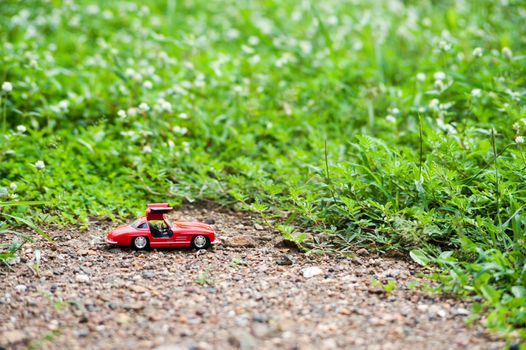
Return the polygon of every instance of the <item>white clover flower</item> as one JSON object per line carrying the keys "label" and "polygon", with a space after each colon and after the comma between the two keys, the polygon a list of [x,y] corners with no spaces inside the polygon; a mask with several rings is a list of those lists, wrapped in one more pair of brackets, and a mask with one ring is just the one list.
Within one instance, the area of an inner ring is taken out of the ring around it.
{"label": "white clover flower", "polygon": [[152,148],[148,145],[144,145],[141,151],[141,152],[146,154],[151,153],[152,153]]}
{"label": "white clover flower", "polygon": [[188,154],[190,151],[190,143],[185,141],[186,142],[182,142],[183,150],[184,152]]}
{"label": "white clover flower", "polygon": [[146,112],[150,110],[150,108],[147,103],[142,102],[138,107],[138,110],[143,113]]}
{"label": "white clover flower", "polygon": [[117,113],[118,117],[122,118],[126,118],[126,116],[127,116],[125,111],[123,110],[119,110]]}
{"label": "white clover flower", "polygon": [[444,103],[439,105],[439,108],[442,110],[446,110],[450,108],[454,105],[454,102],[450,102],[448,103]]}
{"label": "white clover flower", "polygon": [[27,130],[27,128],[23,125],[18,125],[17,127],[17,131],[21,134],[25,133]]}
{"label": "white clover flower", "polygon": [[138,111],[137,108],[131,107],[129,109],[128,107],[127,114],[128,116],[132,117],[136,115],[137,115]]}
{"label": "white clover flower", "polygon": [[132,68],[127,68],[125,71],[125,75],[130,78],[134,80],[138,81],[142,80],[142,74]]}
{"label": "white clover flower", "polygon": [[393,123],[396,123],[396,118],[392,115],[387,115],[386,118],[385,118],[387,122],[395,124]]}
{"label": "white clover flower", "polygon": [[69,103],[70,104],[68,100],[61,100],[57,105],[59,109],[66,111],[69,107]]}
{"label": "white clover flower", "polygon": [[331,25],[335,25],[338,24],[338,19],[337,17],[333,15],[333,16],[328,17],[327,20],[327,24]]}
{"label": "white clover flower", "polygon": [[444,51],[448,51],[450,50],[452,46],[451,43],[447,42],[448,41],[441,40],[438,45],[440,50]]}
{"label": "white clover flower", "polygon": [[35,162],[34,167],[37,169],[41,170],[45,168],[45,163],[41,160],[37,160],[39,161]]}
{"label": "white clover flower", "polygon": [[153,86],[152,82],[148,80],[147,80],[142,83],[144,84],[142,84],[145,89],[151,89]]}
{"label": "white clover flower", "polygon": [[205,79],[196,79],[194,82],[194,86],[198,88],[201,88],[205,86],[206,84],[204,80]]}
{"label": "white clover flower", "polygon": [[[300,48],[304,54],[310,54],[312,51],[312,46],[311,42],[304,40],[306,41],[300,41],[299,45],[300,47]],[[355,44],[354,42],[353,46],[356,50],[362,49],[360,45],[362,45],[361,41],[355,41]]]}
{"label": "white clover flower", "polygon": [[169,57],[167,53],[164,51],[160,51],[157,56],[159,60],[163,61],[167,61]]}
{"label": "white clover flower", "polygon": [[99,37],[96,41],[97,45],[98,45],[103,49],[107,49],[109,48],[109,44],[104,39]]}
{"label": "white clover flower", "polygon": [[521,94],[518,92],[514,91],[510,89],[506,89],[505,92],[513,99],[511,100],[519,101],[520,99]]}
{"label": "white clover flower", "polygon": [[437,126],[441,129],[445,131],[450,135],[454,135],[457,134],[457,131],[453,125],[444,122],[443,117],[439,116],[436,120]]}
{"label": "white clover flower", "polygon": [[186,134],[188,131],[188,129],[184,127],[176,126],[175,125],[172,129],[172,130],[174,133],[178,133],[182,135]]}
{"label": "white clover flower", "polygon": [[298,22],[299,21],[303,18],[303,14],[301,10],[296,9],[292,14],[292,16],[291,17],[294,22]]}
{"label": "white clover flower", "polygon": [[258,45],[260,41],[258,37],[254,36],[250,36],[248,40],[248,43],[253,46]]}
{"label": "white clover flower", "polygon": [[421,81],[421,82],[425,81],[426,77],[426,75],[424,73],[420,72],[421,73],[417,73],[416,77],[417,81]]}
{"label": "white clover flower", "polygon": [[10,182],[9,188],[13,191],[14,191],[18,188],[17,187],[16,183],[12,182],[11,184]]}
{"label": "white clover flower", "polygon": [[171,103],[167,101],[163,101],[162,106],[162,107],[164,111],[171,112],[172,110],[172,105]]}
{"label": "white clover flower", "polygon": [[226,35],[227,38],[233,40],[231,39],[236,39],[240,36],[240,32],[238,30],[234,28],[231,28],[227,30]]}
{"label": "white clover flower", "polygon": [[172,104],[169,102],[161,98],[161,99],[158,100],[154,108],[156,111],[161,112],[165,111],[167,112],[171,112],[172,110]]}
{"label": "white clover flower", "polygon": [[69,19],[69,25],[72,27],[79,27],[80,25],[80,20],[81,22],[80,16],[76,15]]}
{"label": "white clover flower", "polygon": [[444,80],[446,77],[446,73],[440,71],[433,73],[433,78],[436,80]]}
{"label": "white clover flower", "polygon": [[218,76],[222,76],[221,67],[222,62],[220,61],[215,61],[210,64],[212,69],[213,69],[214,73]]}
{"label": "white clover flower", "polygon": [[476,89],[472,89],[471,94],[471,96],[475,97],[479,97],[480,96],[482,91],[480,90],[482,89],[474,88]]}
{"label": "white clover flower", "polygon": [[138,137],[137,136],[137,134],[133,131],[123,131],[119,133],[121,134],[121,135],[125,137],[134,138]]}
{"label": "white clover flower", "polygon": [[104,10],[102,14],[102,16],[103,18],[108,20],[113,18],[113,14],[112,12],[108,10]]}
{"label": "white clover flower", "polygon": [[184,119],[188,119],[189,117],[187,113],[180,113],[178,116],[179,118]]}
{"label": "white clover flower", "polygon": [[503,47],[501,52],[504,57],[509,59],[512,58],[513,54],[510,48],[506,47]]}
{"label": "white clover flower", "polygon": [[296,62],[297,60],[293,55],[287,52],[285,52],[277,59],[275,65],[279,68],[280,68],[291,62]]}
{"label": "white clover flower", "polygon": [[13,86],[12,83],[5,81],[7,82],[3,82],[2,87],[2,91],[6,92],[7,93],[11,92],[13,90]]}
{"label": "white clover flower", "polygon": [[249,54],[253,54],[254,52],[254,48],[251,47],[246,45],[241,45],[241,49],[244,53]]}
{"label": "white clover flower", "polygon": [[512,129],[516,132],[519,132],[521,127],[520,128],[520,124],[517,122],[516,122],[512,125]]}
{"label": "white clover flower", "polygon": [[260,62],[260,56],[256,54],[256,55],[251,56],[249,59],[249,63],[253,65],[258,64],[256,63]]}
{"label": "white clover flower", "polygon": [[482,48],[478,47],[477,46],[474,50],[473,48],[472,55],[474,57],[481,57],[483,55],[483,51]]}
{"label": "white clover flower", "polygon": [[523,144],[524,142],[524,137],[522,136],[516,136],[514,140],[515,140],[515,143],[519,144]]}
{"label": "white clover flower", "polygon": [[437,99],[432,99],[429,104],[429,108],[434,109],[434,110],[438,109],[439,104],[439,100]]}
{"label": "white clover flower", "polygon": [[400,113],[400,110],[398,108],[394,107],[391,109],[391,113],[396,115]]}
{"label": "white clover flower", "polygon": [[85,7],[87,8],[85,9],[86,13],[93,15],[98,14],[100,11],[100,9],[98,5],[94,4],[91,4]]}

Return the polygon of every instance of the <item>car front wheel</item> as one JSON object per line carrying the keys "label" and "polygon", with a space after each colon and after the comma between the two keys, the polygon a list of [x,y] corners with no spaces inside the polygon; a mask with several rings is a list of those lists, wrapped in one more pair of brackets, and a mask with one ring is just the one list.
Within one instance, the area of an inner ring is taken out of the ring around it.
{"label": "car front wheel", "polygon": [[197,249],[205,249],[209,247],[210,246],[210,242],[207,236],[203,235],[196,235],[198,236],[194,236],[192,240],[192,247],[196,248]]}
{"label": "car front wheel", "polygon": [[136,249],[137,250],[143,250],[147,249],[148,245],[148,238],[143,236],[138,236],[133,238],[131,244],[132,248]]}

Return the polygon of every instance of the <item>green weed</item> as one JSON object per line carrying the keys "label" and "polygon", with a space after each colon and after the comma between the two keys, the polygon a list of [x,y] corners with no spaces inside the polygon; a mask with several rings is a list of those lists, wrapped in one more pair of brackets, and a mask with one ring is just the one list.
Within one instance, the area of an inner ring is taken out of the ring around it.
{"label": "green weed", "polygon": [[208,270],[205,270],[198,273],[195,282],[198,284],[202,286],[209,285],[213,285],[213,281]]}

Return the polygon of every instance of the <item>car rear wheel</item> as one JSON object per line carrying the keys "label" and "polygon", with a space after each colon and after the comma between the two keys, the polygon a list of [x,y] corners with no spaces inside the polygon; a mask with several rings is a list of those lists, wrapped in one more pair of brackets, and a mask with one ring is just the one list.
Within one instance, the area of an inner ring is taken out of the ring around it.
{"label": "car rear wheel", "polygon": [[137,250],[143,250],[147,249],[149,242],[148,243],[148,238],[143,236],[138,236],[133,238],[131,244],[132,248],[136,249]]}
{"label": "car rear wheel", "polygon": [[208,237],[204,235],[197,235],[193,237],[192,242],[192,247],[196,248],[197,249],[205,249],[209,247],[210,245],[210,241]]}

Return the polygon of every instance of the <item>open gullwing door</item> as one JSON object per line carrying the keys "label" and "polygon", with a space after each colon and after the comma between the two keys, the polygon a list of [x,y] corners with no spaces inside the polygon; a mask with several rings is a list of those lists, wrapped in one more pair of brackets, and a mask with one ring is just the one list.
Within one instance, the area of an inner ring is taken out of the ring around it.
{"label": "open gullwing door", "polygon": [[146,217],[148,221],[153,220],[163,220],[163,215],[173,211],[173,208],[167,203],[152,203],[147,205],[146,216]]}

